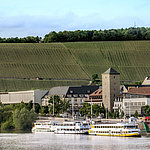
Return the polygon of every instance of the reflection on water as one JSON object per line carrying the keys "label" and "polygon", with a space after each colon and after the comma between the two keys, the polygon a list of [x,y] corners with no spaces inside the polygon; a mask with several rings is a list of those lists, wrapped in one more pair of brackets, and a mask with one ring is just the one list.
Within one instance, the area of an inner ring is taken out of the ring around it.
{"label": "reflection on water", "polygon": [[33,133],[21,134],[12,134],[0,133],[0,150],[31,150],[81,150],[126,150],[124,149],[141,150],[150,149],[150,138],[145,137],[137,138],[127,138],[119,137],[99,136],[79,135],[70,135],[64,134],[66,135],[61,134],[47,133],[39,133],[31,134]]}

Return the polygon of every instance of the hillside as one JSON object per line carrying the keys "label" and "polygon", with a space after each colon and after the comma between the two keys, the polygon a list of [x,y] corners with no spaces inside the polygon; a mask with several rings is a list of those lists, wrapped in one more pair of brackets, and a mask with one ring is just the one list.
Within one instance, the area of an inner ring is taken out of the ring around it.
{"label": "hillside", "polygon": [[[20,44],[12,44],[0,43],[0,78],[3,79],[0,83],[0,89],[14,90],[15,89],[47,88],[58,85],[72,85],[87,84],[87,82],[94,73],[98,73],[101,78],[101,74],[111,66],[119,72],[121,73],[121,80],[128,80],[139,81],[143,80],[146,76],[150,75],[150,41],[126,41],[122,42],[80,42],[58,43],[50,43]],[[36,78],[37,76],[46,82],[34,81],[36,83],[32,84],[31,80]],[[21,84],[21,86],[15,84],[11,84],[11,82],[5,79],[13,79],[13,83],[14,82]],[[13,87],[7,86],[3,86],[9,84],[14,85]],[[1,83],[5,81],[6,84]],[[59,82],[60,79],[63,82]],[[25,82],[22,84],[19,82]],[[24,86],[28,84],[29,86]]]}
{"label": "hillside", "polygon": [[126,80],[139,81],[143,80],[146,76],[150,75],[150,41],[128,41],[120,42],[116,41],[118,42],[101,42],[71,43],[65,43],[65,45],[72,53],[75,57],[77,62],[81,65],[88,74],[90,76],[95,73],[98,73],[100,78],[103,72],[107,70],[110,66],[117,70],[121,75],[121,80]]}

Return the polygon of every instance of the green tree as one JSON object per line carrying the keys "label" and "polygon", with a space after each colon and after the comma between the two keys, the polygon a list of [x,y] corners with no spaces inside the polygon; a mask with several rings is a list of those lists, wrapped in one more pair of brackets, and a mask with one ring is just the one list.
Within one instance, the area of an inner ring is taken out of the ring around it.
{"label": "green tree", "polygon": [[109,110],[107,113],[107,118],[110,118],[108,119],[112,118],[112,115]]}
{"label": "green tree", "polygon": [[55,114],[59,114],[64,112],[67,111],[68,107],[69,109],[69,103],[64,100],[64,101],[60,99],[61,98],[57,95],[53,95],[55,96],[51,96],[49,102],[48,100],[49,106],[49,110],[52,115],[53,113],[53,97],[54,99],[54,112]]}
{"label": "green tree", "polygon": [[25,107],[26,107],[26,105],[23,101],[20,103],[15,104],[14,109],[20,109],[20,110]]}
{"label": "green tree", "polygon": [[134,118],[135,116],[137,119],[138,115],[138,111],[136,110],[134,114]]}
{"label": "green tree", "polygon": [[79,111],[81,115],[82,116],[86,116],[84,117],[89,116],[91,115],[91,105],[88,103],[84,103],[82,107],[81,107]]}
{"label": "green tree", "polygon": [[117,109],[113,114],[113,119],[120,117],[119,116],[119,111]]}
{"label": "green tree", "polygon": [[121,118],[125,117],[124,116],[124,111],[122,111],[121,114]]}
{"label": "green tree", "polygon": [[98,74],[93,74],[92,77],[92,83],[96,83],[96,79],[98,79]]}
{"label": "green tree", "polygon": [[148,105],[146,105],[144,109],[145,114],[146,116],[150,116],[150,106]]}
{"label": "green tree", "polygon": [[26,107],[29,111],[33,108],[33,104],[32,100],[30,101],[29,102]]}
{"label": "green tree", "polygon": [[20,109],[16,109],[13,114],[13,120],[15,127],[15,129],[24,130],[31,129],[32,127],[32,123],[35,119],[36,121],[37,115],[33,110],[30,111],[24,107],[24,109],[23,107],[20,111]]}
{"label": "green tree", "polygon": [[41,107],[37,102],[35,105],[35,112],[38,114],[40,111]]}
{"label": "green tree", "polygon": [[14,128],[13,119],[12,114],[10,118],[9,116],[9,119],[7,121],[3,122],[1,126],[1,130],[9,130]]}
{"label": "green tree", "polygon": [[64,99],[65,100],[61,100],[60,102],[60,106],[62,113],[67,112],[68,109],[70,105],[69,106],[69,102]]}

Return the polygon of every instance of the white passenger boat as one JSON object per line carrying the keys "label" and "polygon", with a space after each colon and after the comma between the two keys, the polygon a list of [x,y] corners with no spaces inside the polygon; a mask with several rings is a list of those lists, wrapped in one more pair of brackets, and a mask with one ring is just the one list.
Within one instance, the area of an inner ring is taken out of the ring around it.
{"label": "white passenger boat", "polygon": [[90,123],[86,121],[80,121],[76,122],[65,122],[57,124],[56,128],[54,132],[54,133],[59,134],[88,134],[88,132],[90,128]]}
{"label": "white passenger boat", "polygon": [[48,122],[35,122],[33,128],[32,127],[32,132],[54,132],[55,128],[56,128],[56,124],[60,122],[56,121],[50,121]]}
{"label": "white passenger boat", "polygon": [[138,125],[135,121],[131,120],[134,118],[130,118],[130,119],[129,123],[124,123],[108,124],[99,124],[91,125],[91,129],[89,130],[89,134],[91,135],[106,136],[114,136],[129,137],[139,137],[141,136],[141,132],[139,128],[138,130]]}

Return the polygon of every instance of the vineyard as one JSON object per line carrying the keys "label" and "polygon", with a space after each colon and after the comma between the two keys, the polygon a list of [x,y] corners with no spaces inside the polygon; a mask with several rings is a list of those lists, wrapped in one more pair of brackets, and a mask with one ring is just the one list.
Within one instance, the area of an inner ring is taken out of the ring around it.
{"label": "vineyard", "polygon": [[[101,79],[101,74],[105,71],[110,67],[112,67],[118,71],[121,75],[121,80],[126,80],[139,81],[143,80],[146,76],[150,75],[150,41],[134,41],[112,42],[79,42],[57,43],[35,43],[29,44],[25,43],[15,44],[1,43],[0,46],[0,91],[7,90],[23,89],[41,88],[46,89],[54,86],[65,85],[73,85],[88,84],[88,81],[93,74],[97,73]],[[42,79],[42,81],[34,81],[33,79],[38,78]]]}
{"label": "vineyard", "polygon": [[63,80],[58,81],[52,80],[54,81],[33,81],[35,80],[30,81],[26,80],[22,80],[18,79],[19,80],[7,79],[0,79],[0,90],[1,92],[14,91],[24,90],[43,89],[48,89],[48,90],[53,87],[58,86],[65,86],[86,85],[88,84],[88,81],[61,81]]}
{"label": "vineyard", "polygon": [[59,79],[87,79],[89,78],[79,65],[74,59],[73,57],[67,49],[62,44],[56,43],[58,44],[0,44],[0,77],[11,78],[9,77],[16,78],[34,78],[38,77],[42,78]]}
{"label": "vineyard", "polygon": [[91,76],[96,73],[100,75],[98,76],[101,77],[101,74],[105,71],[110,67],[112,67],[117,70],[120,74],[121,76],[121,80],[125,80],[138,81],[144,80],[145,77],[150,75],[150,41],[125,41],[123,42],[89,42],[81,43],[83,42],[77,43],[65,43],[65,45],[73,54],[78,62],[90,76]]}

